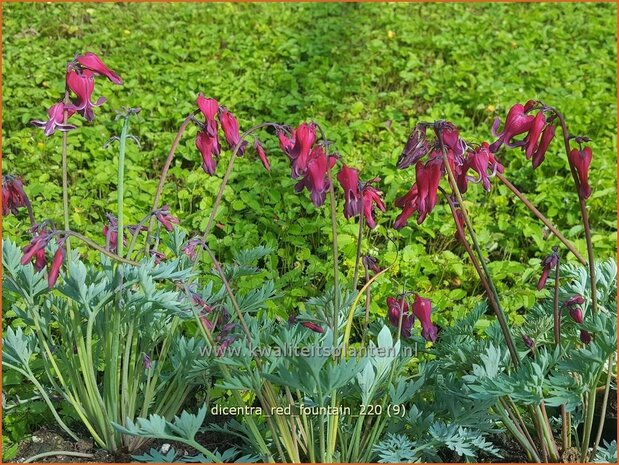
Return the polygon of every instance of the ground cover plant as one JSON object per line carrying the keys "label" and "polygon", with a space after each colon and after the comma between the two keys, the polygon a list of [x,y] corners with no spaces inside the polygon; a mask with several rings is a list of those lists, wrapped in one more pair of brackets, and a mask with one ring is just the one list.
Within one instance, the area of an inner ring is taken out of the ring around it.
{"label": "ground cover plant", "polygon": [[[455,24],[466,29],[470,6],[390,6],[384,11],[366,5],[262,6],[166,6],[177,22],[193,14],[238,12],[227,24],[240,27],[251,14],[307,13],[325,21],[323,39],[289,39],[281,51],[293,63],[313,62],[316,67],[291,68],[297,86],[313,75],[320,92],[308,96],[268,94],[260,87],[227,87],[213,74],[192,91],[177,91],[178,67],[191,79],[199,63],[170,66],[156,99],[140,88],[153,84],[135,61],[129,67],[112,52],[130,42],[131,28],[105,43],[117,44],[104,51],[87,49],[50,58],[40,79],[45,90],[31,108],[3,124],[8,162],[3,170],[3,355],[5,397],[11,404],[4,418],[6,458],[15,453],[35,413],[74,439],[87,435],[99,449],[127,451],[139,460],[365,462],[504,460],[498,438],[511,437],[524,461],[608,460],[617,446],[603,442],[606,405],[615,390],[616,306],[616,264],[604,258],[614,254],[614,176],[603,169],[614,162],[614,106],[599,118],[601,95],[585,106],[548,85],[564,70],[543,46],[548,68],[543,91],[523,92],[522,76],[513,75],[514,88],[503,110],[457,84],[441,83],[444,69],[465,63],[458,54],[445,61],[439,33],[433,36],[434,54],[415,64],[398,46],[399,33],[389,28],[367,44],[396,51],[394,62],[378,70],[372,86],[352,78],[349,90],[360,99],[339,117],[329,95],[342,67],[325,72],[312,54],[336,40],[332,15],[365,18],[375,13],[389,26],[404,11],[424,17],[465,13]],[[233,73],[242,77],[252,58],[239,59],[240,44],[217,36],[208,68],[226,70],[226,60],[234,60]],[[40,150],[57,153],[56,193],[42,188],[51,174],[20,155],[34,149],[22,143],[27,134]],[[54,5],[47,11],[86,24],[112,11],[106,4],[90,10]],[[571,12],[600,14],[599,29],[604,30],[608,5],[569,6]],[[169,62],[168,47],[153,39],[161,54],[149,55],[154,69]],[[157,446],[169,440],[195,449],[194,458]],[[207,430],[235,439],[220,447],[200,439]],[[615,87],[600,71],[585,92]],[[594,34],[571,46],[574,61],[597,38]],[[8,62],[31,59],[15,52],[27,42],[12,38]],[[8,6],[10,25],[17,28],[26,7]],[[240,416],[217,424],[217,410],[236,407]],[[375,135],[372,108],[389,118]],[[565,13],[536,7],[542,23]],[[614,48],[596,48],[597,60],[614,59]],[[82,42],[82,27],[67,33],[74,46]],[[128,88],[141,96],[135,103],[118,97]],[[405,76],[412,66],[436,75]],[[379,34],[362,20],[357,33]],[[420,96],[412,90],[412,80],[428,86]],[[17,85],[8,92],[9,104],[20,99]],[[162,102],[168,94],[176,104],[171,114]],[[142,6],[114,5],[134,15]],[[414,48],[417,43],[404,33],[403,42]],[[365,149],[390,156],[365,156]],[[2,70],[10,81],[15,67]],[[354,59],[346,70],[361,69]],[[358,50],[349,32],[350,50]]]}

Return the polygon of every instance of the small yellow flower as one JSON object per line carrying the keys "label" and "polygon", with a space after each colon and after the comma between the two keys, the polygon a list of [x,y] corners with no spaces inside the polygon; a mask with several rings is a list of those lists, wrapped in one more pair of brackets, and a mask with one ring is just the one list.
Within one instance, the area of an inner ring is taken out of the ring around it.
{"label": "small yellow flower", "polygon": [[389,39],[393,39],[395,36],[395,32],[390,30],[388,32],[387,30],[387,35]]}
{"label": "small yellow flower", "polygon": [[494,112],[496,109],[495,105],[494,105],[491,104],[486,107],[486,111],[490,113]]}

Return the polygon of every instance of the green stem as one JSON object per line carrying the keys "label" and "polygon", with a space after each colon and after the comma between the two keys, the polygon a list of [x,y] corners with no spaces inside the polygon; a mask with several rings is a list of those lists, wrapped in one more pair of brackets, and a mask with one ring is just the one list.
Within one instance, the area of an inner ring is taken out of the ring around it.
{"label": "green stem", "polygon": [[84,453],[68,451],[49,451],[51,452],[46,452],[38,454],[27,459],[22,462],[25,463],[31,463],[36,462],[42,458],[58,456],[64,456],[84,458],[92,458],[95,456],[92,454]]}
{"label": "green stem", "polygon": [[602,405],[600,411],[600,419],[596,435],[594,442],[593,448],[590,455],[590,460],[595,460],[596,455],[601,439],[603,432],[606,416],[606,411],[610,389],[610,387],[612,376],[612,372],[614,355],[610,355],[612,356],[608,359],[607,374],[607,378],[604,391],[604,395],[602,401]]}
{"label": "green stem", "polygon": [[[68,186],[68,131],[63,131],[62,148],[62,177],[63,199],[63,207],[64,227],[65,231],[70,229],[69,218],[69,209]],[[70,102],[70,98],[69,89],[65,90],[64,102],[65,106],[63,118],[64,124],[66,124],[68,119],[68,112],[66,107]],[[70,241],[68,238],[65,243],[66,247],[67,255],[70,256]]]}
{"label": "green stem", "polygon": [[[578,176],[574,167],[569,163],[571,173],[577,191],[582,220],[584,228],[587,249],[591,291],[591,298],[592,312],[594,315],[598,311],[597,298],[595,264],[589,218],[586,206],[586,200],[582,198],[579,192],[580,184]],[[552,107],[548,107],[555,113],[561,124],[565,151],[569,162],[570,144],[570,137],[564,115],[560,111]]]}
{"label": "green stem", "polygon": [[503,184],[519,198],[528,209],[562,242],[583,265],[587,263],[587,262],[572,243],[538,210],[503,174],[497,172],[496,177],[503,182]]}
{"label": "green stem", "polygon": [[117,194],[117,220],[118,224],[117,231],[117,254],[122,257],[124,250],[124,216],[123,212],[124,200],[124,169],[126,146],[126,141],[129,129],[129,121],[130,117],[128,113],[124,118],[123,124],[119,141],[118,177]]}
{"label": "green stem", "polygon": [[362,246],[363,233],[364,219],[364,215],[360,213],[359,218],[359,225],[357,241],[356,252],[355,266],[354,270],[353,285],[352,287],[353,291],[357,290],[360,265],[361,252]]}
{"label": "green stem", "polygon": [[450,186],[456,197],[475,250],[478,256],[481,267],[482,267],[491,291],[494,295],[496,302],[495,313],[509,350],[512,361],[515,367],[518,367],[519,361],[515,345],[508,324],[505,314],[501,307],[497,291],[485,262],[476,234],[467,211],[464,205],[463,199],[452,171],[449,162],[446,149],[442,139],[441,130],[435,126],[435,131],[442,155],[443,159],[443,164],[447,172]]}

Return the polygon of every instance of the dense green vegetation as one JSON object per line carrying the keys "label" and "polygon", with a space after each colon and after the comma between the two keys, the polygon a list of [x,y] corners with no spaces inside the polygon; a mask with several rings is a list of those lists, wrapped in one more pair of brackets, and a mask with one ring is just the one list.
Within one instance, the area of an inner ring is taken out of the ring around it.
{"label": "dense green vegetation", "polygon": [[[421,227],[413,221],[400,233],[389,228],[398,213],[392,202],[410,188],[412,171],[396,171],[395,163],[411,127],[419,120],[447,119],[457,124],[466,140],[491,140],[490,128],[496,115],[502,118],[513,103],[536,97],[563,110],[574,133],[591,136],[594,159],[591,170],[592,198],[588,201],[597,256],[614,256],[616,239],[616,40],[616,6],[612,4],[93,4],[3,4],[2,104],[3,172],[23,175],[38,218],[62,219],[60,135],[47,138],[28,121],[43,118],[46,110],[64,91],[64,61],[88,49],[97,53],[126,80],[121,88],[99,81],[94,95],[108,98],[93,124],[84,124],[70,136],[71,227],[102,242],[101,225],[115,204],[116,149],[102,147],[119,129],[114,110],[124,106],[141,106],[141,119],[132,129],[142,142],[142,150],[129,146],[125,189],[127,222],[137,222],[149,209],[163,162],[181,120],[194,109],[198,91],[216,98],[238,116],[242,129],[267,120],[294,125],[305,119],[319,120],[347,162],[362,170],[362,178],[380,177],[388,209],[364,248],[386,264],[398,260],[392,280],[383,280],[376,289],[371,310],[384,315],[384,299],[404,285],[433,299],[439,326],[466,312],[483,292],[456,239],[447,206],[441,204]],[[252,154],[237,163],[210,245],[224,261],[238,250],[264,243],[277,249],[268,269],[279,276],[284,297],[277,303],[281,315],[329,281],[329,209],[315,209],[304,194],[296,195],[285,157],[272,137],[265,143],[273,168],[268,175]],[[497,181],[488,195],[475,185],[466,198],[505,305],[515,321],[547,291],[534,291],[540,259],[557,243]],[[545,163],[535,172],[517,149],[499,153],[507,175],[584,253],[585,248],[577,201],[560,141],[553,142]],[[192,127],[183,139],[163,197],[188,230],[197,231],[204,227],[228,157],[226,151],[214,178],[202,172]],[[341,218],[338,238],[344,262],[342,271],[352,275],[357,225]],[[4,220],[5,236],[27,239],[27,224],[11,216]]]}

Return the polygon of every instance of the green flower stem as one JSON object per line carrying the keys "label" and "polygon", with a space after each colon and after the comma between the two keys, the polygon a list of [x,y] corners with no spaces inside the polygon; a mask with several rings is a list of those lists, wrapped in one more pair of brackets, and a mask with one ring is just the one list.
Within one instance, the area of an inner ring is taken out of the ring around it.
{"label": "green flower stem", "polygon": [[123,256],[124,238],[124,216],[123,212],[124,200],[124,170],[126,146],[126,140],[128,135],[130,115],[128,112],[123,118],[123,123],[119,140],[118,176],[117,193],[117,213],[118,229],[117,254],[122,257]]}
{"label": "green flower stem", "polygon": [[355,265],[354,270],[353,284],[352,288],[354,292],[357,288],[358,284],[358,279],[360,266],[360,262],[362,245],[363,235],[364,219],[364,215],[360,213],[359,218],[359,224],[357,241]]}
{"label": "green flower stem", "polygon": [[541,463],[542,461],[536,451],[531,445],[527,439],[519,430],[509,417],[505,410],[504,406],[499,403],[495,404],[495,410],[501,419],[506,428],[510,431],[512,435],[520,444],[526,451],[529,456],[537,463]]}
{"label": "green flower stem", "polygon": [[93,241],[85,236],[79,233],[69,230],[56,230],[51,234],[55,235],[67,237],[74,237],[83,242],[90,247],[95,250],[96,250],[114,260],[119,262],[135,266],[137,266],[139,263],[125,258],[111,252]]}
{"label": "green flower stem", "polygon": [[[174,157],[177,148],[186,129],[191,122],[195,115],[199,114],[199,110],[195,110],[184,119],[179,129],[171,146],[160,176],[159,183],[155,195],[151,212],[157,210],[160,205],[160,201],[168,172]],[[147,253],[153,228],[154,227],[155,219],[153,218],[150,223],[147,231],[147,235],[145,243],[145,253]]]}
{"label": "green flower stem", "polygon": [[435,128],[435,131],[443,157],[443,163],[447,172],[450,186],[452,191],[455,195],[470,236],[475,250],[478,256],[479,262],[484,272],[489,287],[496,300],[496,305],[494,308],[497,318],[499,324],[505,339],[514,366],[518,367],[519,361],[514,342],[508,324],[506,316],[500,305],[500,300],[488,269],[485,263],[482,251],[479,245],[476,234],[467,211],[464,205],[463,199],[448,160],[446,149],[443,142],[440,129]]}
{"label": "green flower stem", "polygon": [[610,386],[612,378],[614,355],[610,355],[612,356],[608,359],[607,372],[607,378],[604,390],[604,394],[600,411],[601,413],[597,431],[595,438],[594,443],[589,459],[591,461],[595,460],[596,455],[601,439],[603,432],[605,421],[606,415],[605,415],[607,406],[610,389]]}
{"label": "green flower stem", "polygon": [[94,454],[76,452],[70,451],[51,451],[47,452],[44,452],[28,458],[22,463],[32,463],[37,461],[43,458],[59,456],[63,456],[85,458],[94,458]]}
{"label": "green flower stem", "polygon": [[[553,303],[553,327],[555,343],[555,347],[561,348],[561,315],[559,307],[560,270],[560,257],[558,257],[555,269],[555,277]],[[568,413],[565,405],[560,405],[560,412],[562,420],[561,437],[563,450],[565,450],[569,447],[570,441],[570,435],[569,426],[570,422],[568,418]]]}
{"label": "green flower stem", "polygon": [[212,207],[208,221],[203,234],[203,240],[206,241],[207,237],[211,230],[223,196],[225,188],[227,185],[233,170],[234,163],[240,149],[246,137],[261,129],[269,127],[277,127],[277,125],[270,123],[262,123],[251,128],[241,134],[239,142],[236,147],[234,147],[218,192]]}
{"label": "green flower stem", "polygon": [[503,174],[497,172],[496,176],[520,201],[549,229],[574,255],[582,265],[588,264],[584,257],[580,254],[574,245],[541,213]]}
{"label": "green flower stem", "polygon": [[[64,227],[65,231],[70,229],[69,218],[69,209],[68,186],[68,131],[63,131],[62,148],[62,177],[63,199],[63,207]],[[63,117],[64,124],[67,124],[68,118],[68,112],[66,108],[66,105],[70,104],[70,92],[66,88],[63,102],[65,106]],[[70,255],[70,240],[67,239],[65,244],[66,246],[67,255]]]}
{"label": "green flower stem", "polygon": [[[592,237],[588,213],[586,205],[586,200],[580,196],[579,192],[580,184],[578,176],[576,171],[572,164],[568,162],[578,196],[581,215],[584,228],[588,257],[591,292],[591,298],[592,312],[596,314],[598,309],[597,300],[595,262],[592,241]],[[569,161],[570,145],[570,136],[564,115],[557,108],[549,107],[555,114],[560,121],[564,143],[565,152]]]}

